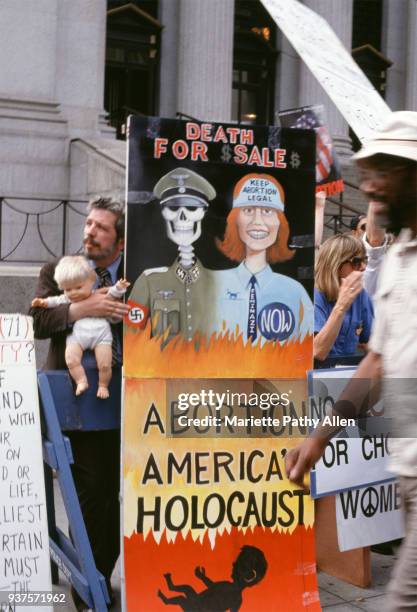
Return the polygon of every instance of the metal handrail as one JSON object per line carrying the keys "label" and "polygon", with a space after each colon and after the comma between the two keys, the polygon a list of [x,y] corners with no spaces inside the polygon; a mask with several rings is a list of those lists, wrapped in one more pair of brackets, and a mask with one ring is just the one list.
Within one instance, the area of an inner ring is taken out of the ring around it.
{"label": "metal handrail", "polygon": [[[363,213],[363,211],[349,204],[347,204],[343,201],[344,195],[342,191],[337,200],[333,197],[328,197],[326,200],[340,209],[337,213],[324,213],[324,227],[333,231],[334,234],[338,234],[350,229],[350,220],[354,217]],[[352,189],[356,191],[360,191],[358,185],[344,179],[344,184]]]}
{"label": "metal handrail", "polygon": [[[37,261],[25,259],[9,259],[16,251],[23,241],[27,232],[31,218],[35,219],[35,226],[39,239],[39,244],[45,248],[49,255],[56,258],[64,255],[67,251],[67,235],[68,213],[69,210],[85,218],[86,214],[76,209],[74,204],[87,204],[87,200],[51,198],[7,196],[7,194],[0,197],[0,262],[25,263],[44,263],[41,260]],[[46,238],[43,233],[40,223],[41,218],[56,212],[56,211],[62,208],[62,230],[61,247],[60,252],[54,252],[48,243]],[[22,230],[16,240],[11,249],[5,254],[2,253],[2,227],[4,219],[4,213],[8,210],[13,211],[13,213],[22,216]],[[45,204],[51,204],[51,207],[46,210],[23,210],[15,203],[19,202],[41,202]]]}
{"label": "metal handrail", "polygon": [[[356,215],[346,215],[338,213],[333,214],[329,213],[324,213],[324,226],[329,229],[333,231],[334,234],[338,234],[350,229],[350,220]],[[345,219],[349,219],[349,223],[345,222]]]}
{"label": "metal handrail", "polygon": [[[44,263],[44,260],[35,261],[31,259],[10,259],[22,243],[27,233],[31,217],[35,220],[35,226],[40,243],[51,257],[57,258],[68,252],[67,243],[68,211],[71,211],[85,218],[86,214],[76,209],[75,204],[87,204],[88,200],[76,199],[70,199],[12,196],[2,195],[0,199],[0,263]],[[339,213],[324,213],[324,226],[336,233],[350,229],[350,219],[361,211],[343,202],[343,194],[340,199],[328,198],[331,203],[339,207]],[[62,208],[62,232],[60,252],[55,252],[48,243],[47,237],[45,237],[41,227],[41,218],[53,213]],[[22,223],[18,226],[22,228],[13,245],[6,254],[2,254],[2,225],[4,218],[4,214],[8,209],[16,215],[22,215]],[[47,210],[23,210],[18,206],[19,202],[35,203],[40,202],[51,205]],[[346,185],[358,189],[352,184],[345,181]]]}

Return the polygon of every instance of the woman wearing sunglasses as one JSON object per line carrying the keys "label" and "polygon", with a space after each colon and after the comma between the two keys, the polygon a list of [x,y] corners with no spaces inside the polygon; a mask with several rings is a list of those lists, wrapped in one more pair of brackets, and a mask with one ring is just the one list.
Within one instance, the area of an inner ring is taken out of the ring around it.
{"label": "woman wearing sunglasses", "polygon": [[367,260],[365,248],[362,240],[350,234],[343,234],[334,236],[325,241],[321,247],[317,258],[315,279],[314,338],[314,357],[320,361],[324,360],[328,357],[332,357],[352,355],[358,353],[358,344],[366,344],[369,339],[374,314],[371,300],[363,287],[363,273],[366,267]]}

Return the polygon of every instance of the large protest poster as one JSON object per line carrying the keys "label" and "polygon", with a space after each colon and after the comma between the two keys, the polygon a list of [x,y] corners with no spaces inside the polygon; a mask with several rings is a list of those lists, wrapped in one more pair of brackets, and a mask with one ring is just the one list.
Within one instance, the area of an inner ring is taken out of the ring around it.
{"label": "large protest poster", "polygon": [[[128,220],[127,227],[127,277],[134,284],[129,296],[131,309],[125,332],[124,376],[185,378],[191,375],[199,377],[303,377],[311,362],[312,344],[313,237],[315,140],[313,131],[260,127],[242,128],[235,126],[133,117],[129,127]],[[263,269],[255,289],[251,287],[250,266]],[[251,213],[263,209],[262,218],[251,220]]]}
{"label": "large protest poster", "polygon": [[249,611],[286,609],[320,610],[315,569],[313,506],[308,496],[288,483],[284,469],[284,453],[294,444],[283,427],[283,414],[305,410],[306,374],[312,363],[312,318],[315,139],[313,130],[249,127],[134,117],[129,124],[128,216],[127,229],[127,276],[133,286],[128,298],[131,309],[125,323],[124,346],[124,401],[123,430],[124,486],[123,495],[125,591],[127,609],[164,610],[175,605],[186,609],[216,609],[218,605]]}
{"label": "large protest poster", "polygon": [[0,314],[0,531],[1,535],[0,550],[0,608],[13,610],[38,609],[53,610],[47,604],[52,603],[48,529],[47,523],[40,420],[36,375],[35,350],[31,318],[16,314]]}

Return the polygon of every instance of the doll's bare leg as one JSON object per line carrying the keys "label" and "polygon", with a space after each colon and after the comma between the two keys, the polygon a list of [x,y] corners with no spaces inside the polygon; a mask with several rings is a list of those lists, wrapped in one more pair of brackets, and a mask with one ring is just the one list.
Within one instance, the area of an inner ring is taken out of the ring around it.
{"label": "doll's bare leg", "polygon": [[104,399],[108,398],[109,396],[108,386],[110,382],[112,374],[112,346],[107,344],[100,344],[95,347],[95,354],[99,376],[97,397]]}
{"label": "doll's bare leg", "polygon": [[67,345],[65,352],[65,360],[71,376],[76,384],[76,389],[75,394],[78,396],[82,394],[88,387],[88,383],[85,371],[81,363],[83,353],[83,349],[78,343],[71,343]]}

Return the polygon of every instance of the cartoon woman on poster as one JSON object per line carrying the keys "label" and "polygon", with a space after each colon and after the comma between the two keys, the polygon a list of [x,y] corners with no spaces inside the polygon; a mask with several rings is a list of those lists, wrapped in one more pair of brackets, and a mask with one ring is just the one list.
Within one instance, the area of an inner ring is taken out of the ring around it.
{"label": "cartoon woman on poster", "polygon": [[230,259],[239,263],[238,267],[216,273],[217,312],[215,325],[217,330],[239,335],[255,344],[267,341],[287,341],[291,339],[303,340],[305,336],[313,331],[313,305],[306,291],[299,282],[287,276],[273,272],[270,264],[288,260],[295,254],[287,246],[289,227],[284,212],[285,195],[282,187],[275,178],[267,174],[252,173],[241,178],[235,186],[233,194],[233,207],[228,216],[224,239],[217,241],[217,248]]}

